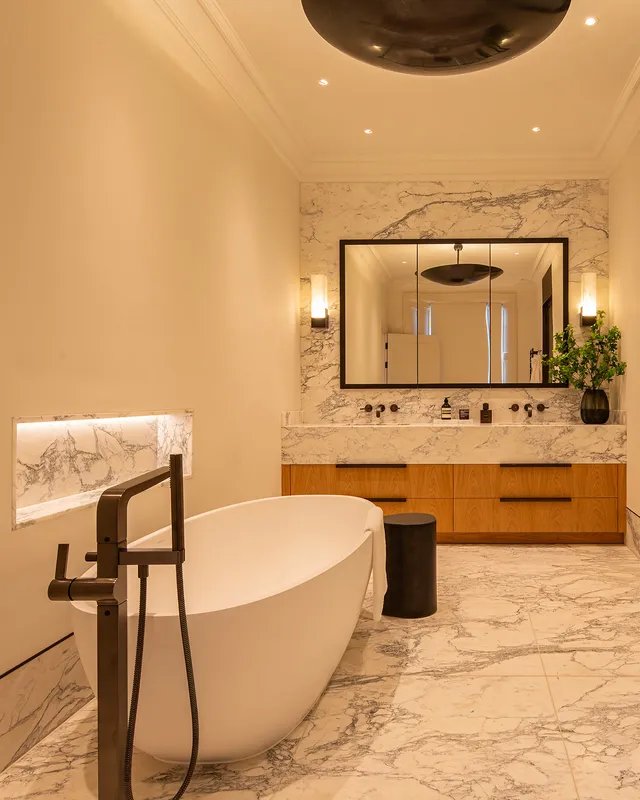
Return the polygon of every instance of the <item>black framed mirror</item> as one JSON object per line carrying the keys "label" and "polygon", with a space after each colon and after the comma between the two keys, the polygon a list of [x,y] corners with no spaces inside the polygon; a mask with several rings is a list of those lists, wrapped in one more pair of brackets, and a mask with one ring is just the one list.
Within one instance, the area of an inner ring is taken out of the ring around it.
{"label": "black framed mirror", "polygon": [[341,388],[493,388],[562,387],[566,384],[551,383],[541,357],[552,349],[555,334],[563,331],[568,323],[568,238],[471,239],[460,238],[419,240],[340,240],[341,356]]}

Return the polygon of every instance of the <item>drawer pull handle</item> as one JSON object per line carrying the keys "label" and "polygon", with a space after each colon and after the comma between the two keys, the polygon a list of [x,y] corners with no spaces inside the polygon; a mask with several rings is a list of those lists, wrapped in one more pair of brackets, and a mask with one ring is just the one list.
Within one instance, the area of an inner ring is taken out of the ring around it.
{"label": "drawer pull handle", "polygon": [[572,497],[500,497],[500,503],[572,503]]}
{"label": "drawer pull handle", "polygon": [[407,465],[405,464],[358,464],[340,463],[335,465],[337,469],[365,469],[369,468],[374,469],[406,469]]}
{"label": "drawer pull handle", "polygon": [[532,468],[571,468],[573,465],[569,463],[501,463],[499,468],[525,468],[523,469]]}
{"label": "drawer pull handle", "polygon": [[378,503],[406,503],[408,498],[363,498],[371,502]]}

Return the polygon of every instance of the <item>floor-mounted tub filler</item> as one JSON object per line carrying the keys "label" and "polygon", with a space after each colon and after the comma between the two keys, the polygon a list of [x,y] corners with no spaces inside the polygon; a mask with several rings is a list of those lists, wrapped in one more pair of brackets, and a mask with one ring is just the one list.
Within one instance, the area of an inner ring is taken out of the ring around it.
{"label": "floor-mounted tub filler", "polygon": [[[366,500],[343,496],[290,496],[243,503],[202,514],[185,521],[186,558],[184,568],[188,622],[199,709],[199,762],[230,762],[256,755],[274,746],[297,726],[318,700],[343,656],[358,620],[371,572],[374,566],[375,615],[380,616],[386,585],[382,512]],[[189,762],[192,726],[172,569],[154,567],[150,574],[144,661],[135,741],[136,747],[165,762]],[[73,624],[81,659],[92,688],[97,691],[96,620],[98,610],[93,602],[73,602]],[[134,654],[138,618],[137,577],[134,569],[128,568],[128,651]],[[172,530],[169,526],[128,545],[128,553],[171,546]],[[82,577],[89,580],[97,574],[95,566]],[[129,657],[129,684],[132,677],[133,659]]]}

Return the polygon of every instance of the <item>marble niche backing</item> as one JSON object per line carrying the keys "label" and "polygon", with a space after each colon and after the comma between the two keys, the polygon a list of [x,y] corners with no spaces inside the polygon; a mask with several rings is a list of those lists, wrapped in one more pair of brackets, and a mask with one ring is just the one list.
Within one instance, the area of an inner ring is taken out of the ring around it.
{"label": "marble niche backing", "polygon": [[13,529],[96,502],[105,488],[168,463],[170,452],[183,452],[185,459],[185,476],[191,475],[192,449],[192,411],[183,411],[140,416],[125,416],[89,415],[82,417],[63,417],[14,420],[14,454]]}
{"label": "marble niche backing", "polygon": [[[385,239],[569,237],[569,321],[578,324],[582,272],[595,272],[598,276],[598,307],[608,311],[608,183],[600,180],[556,180],[547,182],[505,181],[440,181],[413,183],[305,183],[301,189],[301,404],[305,424],[367,422],[367,415],[358,410],[367,403],[397,403],[401,409],[395,422],[426,422],[437,417],[446,392],[453,406],[479,409],[484,400],[503,411],[512,403],[543,402],[550,408],[535,422],[578,423],[581,392],[567,389],[468,389],[340,390],[339,371],[340,360],[339,239]],[[310,274],[321,273],[328,275],[330,330],[310,328]]]}

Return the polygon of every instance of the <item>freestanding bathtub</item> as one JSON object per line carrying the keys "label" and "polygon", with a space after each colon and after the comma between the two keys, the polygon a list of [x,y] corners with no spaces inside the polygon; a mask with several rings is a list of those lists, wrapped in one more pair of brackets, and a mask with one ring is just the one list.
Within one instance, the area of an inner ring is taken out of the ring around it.
{"label": "freestanding bathtub", "polygon": [[[372,568],[373,536],[366,526],[374,505],[363,499],[338,496],[291,496],[266,499],[227,507],[188,519],[185,524],[186,546],[185,579],[187,608],[200,717],[200,762],[225,762],[239,760],[266,751],[291,732],[314,705],[328,683],[346,649],[358,619]],[[191,738],[189,704],[177,614],[174,567],[153,566],[149,578],[148,617],[140,700],[135,746],[158,759],[171,762],[189,761]],[[73,602],[73,622],[80,656],[92,688],[96,689],[96,604]],[[136,567],[128,568],[129,659],[131,680],[138,616],[138,583]],[[171,528],[165,528],[136,541],[130,547],[170,547]],[[95,574],[95,566],[84,577]]]}

